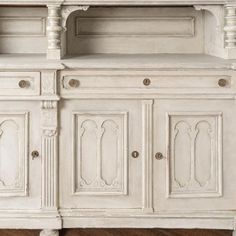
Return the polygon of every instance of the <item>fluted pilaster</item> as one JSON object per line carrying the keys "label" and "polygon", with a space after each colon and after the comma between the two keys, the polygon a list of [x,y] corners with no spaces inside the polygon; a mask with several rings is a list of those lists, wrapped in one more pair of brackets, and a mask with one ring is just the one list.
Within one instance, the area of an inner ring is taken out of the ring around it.
{"label": "fluted pilaster", "polygon": [[57,122],[58,124],[57,117],[57,101],[43,101],[42,104],[42,152],[43,156],[42,169],[42,205],[43,209],[57,209],[58,205],[58,147],[58,141]]}

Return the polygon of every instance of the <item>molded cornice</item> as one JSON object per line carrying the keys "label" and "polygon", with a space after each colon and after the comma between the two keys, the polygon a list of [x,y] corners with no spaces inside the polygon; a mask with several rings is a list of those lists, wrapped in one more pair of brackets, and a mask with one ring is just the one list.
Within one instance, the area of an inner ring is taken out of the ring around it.
{"label": "molded cornice", "polygon": [[110,5],[114,6],[115,5],[119,6],[123,5],[194,5],[199,4],[203,5],[216,4],[228,4],[235,3],[236,5],[236,0],[231,1],[223,0],[78,0],[26,0],[1,0],[0,5],[49,5],[53,4],[60,5]]}

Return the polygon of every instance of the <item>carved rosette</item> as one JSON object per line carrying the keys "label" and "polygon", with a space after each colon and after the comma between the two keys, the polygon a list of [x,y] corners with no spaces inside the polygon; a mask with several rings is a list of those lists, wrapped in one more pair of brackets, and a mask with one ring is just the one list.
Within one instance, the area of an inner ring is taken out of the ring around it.
{"label": "carved rosette", "polygon": [[225,39],[225,44],[226,48],[236,48],[236,5],[229,5],[231,6],[226,6],[226,10],[225,23],[226,24],[224,29],[226,34]]}
{"label": "carved rosette", "polygon": [[48,5],[48,20],[47,29],[48,45],[48,49],[47,58],[50,59],[61,59],[61,33],[62,29],[61,24],[61,7],[57,5]]}
{"label": "carved rosette", "polygon": [[58,147],[58,138],[57,125],[58,121],[57,116],[57,101],[43,101],[42,104],[42,150],[42,171],[43,177],[42,175],[43,180],[42,187],[42,207],[45,209],[57,209],[58,199],[58,175],[57,177],[58,169],[58,155],[57,151]]}

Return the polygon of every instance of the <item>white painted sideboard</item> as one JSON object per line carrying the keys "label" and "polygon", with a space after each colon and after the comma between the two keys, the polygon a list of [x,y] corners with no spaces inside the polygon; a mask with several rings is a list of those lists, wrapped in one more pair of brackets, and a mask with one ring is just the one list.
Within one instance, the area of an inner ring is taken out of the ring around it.
{"label": "white painted sideboard", "polygon": [[236,1],[218,0],[71,0],[0,0],[0,228],[42,229],[40,236],[57,236],[60,229],[78,227],[190,228],[229,229],[236,235],[236,38]]}

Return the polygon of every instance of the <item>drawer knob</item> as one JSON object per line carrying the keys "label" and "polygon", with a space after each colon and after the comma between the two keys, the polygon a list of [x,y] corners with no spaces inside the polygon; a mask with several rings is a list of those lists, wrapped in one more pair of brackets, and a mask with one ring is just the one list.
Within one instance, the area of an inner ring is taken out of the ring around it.
{"label": "drawer knob", "polygon": [[70,79],[69,82],[69,86],[73,88],[75,88],[79,86],[79,81],[75,79]]}
{"label": "drawer knob", "polygon": [[143,83],[145,86],[149,86],[151,84],[151,80],[149,78],[145,78],[143,81]]}
{"label": "drawer knob", "polygon": [[32,150],[31,157],[32,155],[32,159],[38,158],[39,156],[39,152],[35,150],[33,152]]}
{"label": "drawer knob", "polygon": [[227,80],[225,79],[219,79],[218,84],[220,87],[225,87],[227,84]]}
{"label": "drawer knob", "polygon": [[131,155],[132,155],[133,158],[138,158],[139,156],[139,152],[137,151],[133,151]]}
{"label": "drawer knob", "polygon": [[155,158],[158,160],[160,160],[164,159],[164,157],[162,153],[158,152],[155,154]]}
{"label": "drawer knob", "polygon": [[28,81],[24,80],[20,80],[18,84],[20,88],[26,88],[28,85]]}

